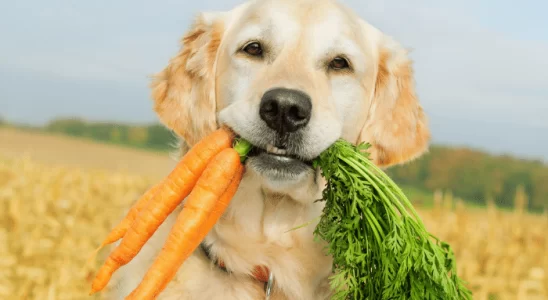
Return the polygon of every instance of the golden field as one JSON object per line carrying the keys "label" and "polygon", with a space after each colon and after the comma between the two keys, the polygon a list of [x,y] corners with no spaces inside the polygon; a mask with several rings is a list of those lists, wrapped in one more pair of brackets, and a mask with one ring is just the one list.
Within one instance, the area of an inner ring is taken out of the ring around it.
{"label": "golden field", "polygon": [[[100,261],[85,262],[128,206],[153,183],[168,172],[173,165],[168,156],[62,137],[36,134],[8,129],[0,129],[0,299],[101,299],[100,295],[88,296],[91,278]],[[431,232],[450,243],[455,251],[460,274],[469,284],[474,293],[474,299],[548,299],[548,215],[528,215],[522,208],[527,199],[524,194],[518,197],[515,211],[502,211],[490,204],[487,209],[468,208],[461,201],[452,199],[451,195],[438,193],[435,197],[437,203],[432,210],[418,209],[426,225]]]}

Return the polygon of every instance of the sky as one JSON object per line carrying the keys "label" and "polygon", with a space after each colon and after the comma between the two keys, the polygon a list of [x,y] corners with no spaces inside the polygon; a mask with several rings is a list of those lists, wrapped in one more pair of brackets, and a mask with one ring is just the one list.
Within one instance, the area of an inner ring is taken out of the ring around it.
{"label": "sky", "polygon": [[[410,49],[416,73],[417,92],[429,119],[434,143],[473,147],[493,153],[505,153],[548,161],[548,21],[544,14],[548,9],[548,1],[542,0],[495,0],[340,0],[366,20]],[[139,123],[158,121],[153,113],[148,84],[150,75],[162,69],[179,48],[179,40],[198,11],[229,9],[244,0],[210,0],[192,1],[156,0],[79,1],[59,0],[40,1],[0,1],[0,116],[11,121],[42,124],[58,116],[78,116],[91,120]]]}

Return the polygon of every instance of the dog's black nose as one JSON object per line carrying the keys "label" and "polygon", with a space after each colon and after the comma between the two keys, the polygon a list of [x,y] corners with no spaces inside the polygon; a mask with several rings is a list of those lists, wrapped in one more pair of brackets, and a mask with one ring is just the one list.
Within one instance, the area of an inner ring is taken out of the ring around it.
{"label": "dog's black nose", "polygon": [[306,93],[297,90],[282,88],[276,88],[268,91],[264,94],[261,100],[259,113],[262,120],[271,128],[282,134],[286,133],[293,132],[305,126],[309,121],[311,116],[312,106],[311,99]]}

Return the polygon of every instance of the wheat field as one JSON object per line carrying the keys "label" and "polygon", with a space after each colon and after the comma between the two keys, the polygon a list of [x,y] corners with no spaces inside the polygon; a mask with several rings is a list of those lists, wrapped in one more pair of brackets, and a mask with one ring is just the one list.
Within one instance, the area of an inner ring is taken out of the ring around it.
{"label": "wheat field", "polygon": [[[91,279],[100,260],[92,260],[88,263],[88,258],[128,206],[156,180],[167,173],[172,163],[165,155],[147,153],[61,137],[40,135],[0,129],[0,241],[0,299],[43,299],[47,300],[82,299],[101,299],[101,295],[88,296]],[[515,211],[501,211],[491,203],[487,209],[469,208],[449,193],[435,195],[436,204],[432,210],[418,209],[429,231],[451,244],[455,251],[460,275],[467,281],[474,294],[474,299],[548,299],[548,215],[530,215],[523,210],[526,197],[517,197]]]}

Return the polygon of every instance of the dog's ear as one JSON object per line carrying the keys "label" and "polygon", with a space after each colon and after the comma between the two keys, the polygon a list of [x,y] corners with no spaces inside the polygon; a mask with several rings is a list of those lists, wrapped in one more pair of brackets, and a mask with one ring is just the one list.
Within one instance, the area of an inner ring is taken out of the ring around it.
{"label": "dog's ear", "polygon": [[427,150],[430,139],[430,134],[426,118],[415,92],[414,75],[408,53],[402,46],[391,38],[381,34],[378,51],[378,67],[375,85],[375,90],[366,122],[360,133],[359,142],[367,142],[371,143],[370,153],[375,163],[381,167],[387,167],[409,161],[421,155]]}
{"label": "dog's ear", "polygon": [[216,58],[224,30],[224,25],[222,21],[222,13],[204,13],[199,15],[181,41],[181,48],[177,55],[170,60],[168,66],[159,73],[154,76],[151,86],[155,110],[163,124],[172,130],[183,139],[187,145],[192,146],[206,135],[217,128],[215,90],[214,82]]}

